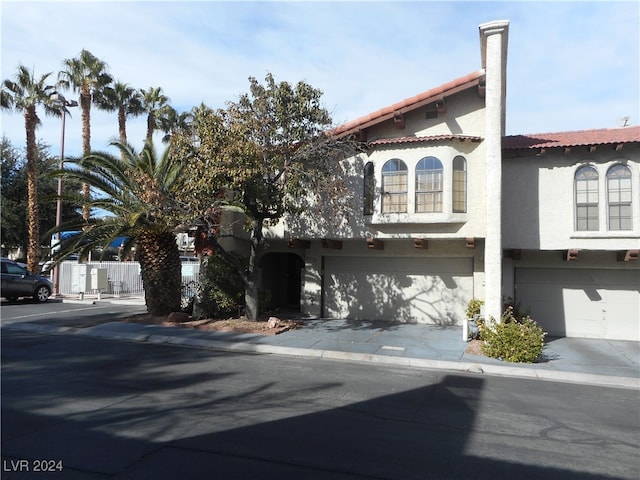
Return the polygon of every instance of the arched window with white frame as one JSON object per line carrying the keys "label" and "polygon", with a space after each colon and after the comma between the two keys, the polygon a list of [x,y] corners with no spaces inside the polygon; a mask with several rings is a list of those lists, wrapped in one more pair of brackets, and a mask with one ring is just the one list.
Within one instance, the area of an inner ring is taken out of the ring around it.
{"label": "arched window with white frame", "polygon": [[595,168],[588,166],[583,166],[576,171],[574,179],[575,193],[575,213],[576,217],[575,224],[576,231],[594,231],[599,229],[599,186],[598,188],[599,178],[598,173]]}
{"label": "arched window with white frame", "polygon": [[630,169],[626,166],[621,164],[617,164],[609,168],[606,174],[608,219],[608,226],[609,230],[632,230],[632,177]]}
{"label": "arched window with white frame", "polygon": [[382,170],[382,213],[407,213],[407,208],[408,170],[406,165],[401,159],[391,159],[384,164]]}
{"label": "arched window with white frame", "polygon": [[443,166],[440,160],[435,157],[430,156],[424,158],[419,161],[416,167],[415,202],[415,208],[417,213],[430,213],[443,211]]}

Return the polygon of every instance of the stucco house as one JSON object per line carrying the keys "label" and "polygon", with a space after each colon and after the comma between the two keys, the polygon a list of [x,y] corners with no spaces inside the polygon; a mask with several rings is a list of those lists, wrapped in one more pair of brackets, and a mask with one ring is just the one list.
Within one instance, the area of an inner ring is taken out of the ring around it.
{"label": "stucco house", "polygon": [[270,289],[275,303],[299,306],[302,313],[314,316],[458,325],[463,322],[468,302],[473,298],[485,300],[485,314],[499,319],[506,296],[520,303],[552,335],[640,340],[640,266],[637,258],[640,245],[640,127],[538,135],[505,136],[507,52],[509,21],[498,21],[479,25],[481,69],[343,125],[334,132],[340,136],[352,135],[368,145],[366,151],[347,160],[344,165],[352,195],[352,212],[343,218],[321,219],[314,213],[286,220],[266,232],[267,244],[260,262],[263,286]]}

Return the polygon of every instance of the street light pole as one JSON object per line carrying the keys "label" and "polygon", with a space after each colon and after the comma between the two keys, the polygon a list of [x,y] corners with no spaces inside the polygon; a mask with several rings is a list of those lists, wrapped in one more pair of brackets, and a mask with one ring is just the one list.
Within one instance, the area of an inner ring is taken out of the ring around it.
{"label": "street light pole", "polygon": [[[65,125],[66,119],[67,107],[74,107],[78,106],[78,102],[74,100],[67,101],[62,94],[55,92],[49,97],[52,101],[57,102],[62,105],[62,117],[61,140],[61,147],[59,169],[62,170],[64,166]],[[61,198],[62,194],[62,176],[58,177],[56,211],[56,229],[62,224],[62,202]],[[54,268],[54,279],[53,284],[55,296],[59,295],[59,280],[60,270],[58,264]],[[61,232],[56,232],[58,246],[61,240]]]}

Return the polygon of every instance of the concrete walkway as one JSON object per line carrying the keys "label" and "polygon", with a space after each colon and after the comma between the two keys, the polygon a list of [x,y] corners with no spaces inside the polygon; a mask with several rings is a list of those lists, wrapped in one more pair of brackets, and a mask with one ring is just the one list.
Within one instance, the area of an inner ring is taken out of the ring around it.
{"label": "concrete walkway", "polygon": [[[640,342],[574,338],[548,338],[543,354],[544,361],[533,364],[515,364],[466,353],[467,343],[462,340],[462,327],[413,324],[392,324],[381,321],[360,321],[340,319],[303,319],[304,327],[277,335],[266,335],[225,332],[200,331],[184,328],[117,322],[110,322],[86,328],[28,323],[12,323],[9,328],[47,333],[68,333],[121,340],[176,345],[217,350],[265,354],[307,356],[346,361],[373,362],[419,368],[429,368],[480,373],[613,387],[640,389]],[[101,302],[140,304],[140,298],[103,298]],[[64,302],[78,302],[66,298]],[[94,302],[90,298],[82,302]]]}

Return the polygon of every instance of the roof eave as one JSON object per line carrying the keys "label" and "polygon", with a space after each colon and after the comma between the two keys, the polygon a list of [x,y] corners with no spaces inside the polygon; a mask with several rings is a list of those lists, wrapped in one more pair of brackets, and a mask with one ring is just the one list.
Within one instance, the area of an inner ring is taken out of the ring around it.
{"label": "roof eave", "polygon": [[441,86],[409,98],[340,126],[333,130],[333,135],[339,137],[343,137],[379,124],[388,120],[392,119],[394,115],[399,113],[403,114],[425,106],[452,95],[475,87],[480,86],[485,74],[484,70],[480,70],[473,73],[455,80]]}

